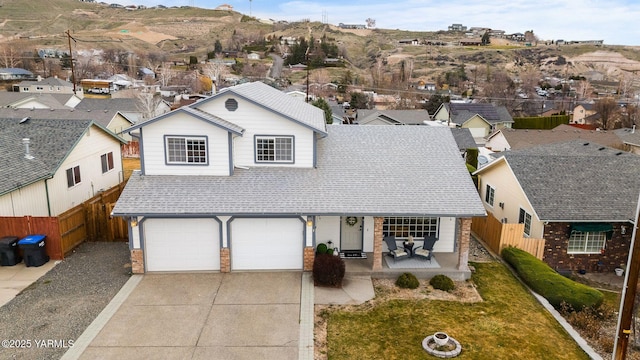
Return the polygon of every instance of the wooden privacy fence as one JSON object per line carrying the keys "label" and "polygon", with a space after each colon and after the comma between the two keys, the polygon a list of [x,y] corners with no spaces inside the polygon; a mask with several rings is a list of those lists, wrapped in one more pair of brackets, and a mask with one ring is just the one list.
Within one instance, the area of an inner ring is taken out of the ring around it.
{"label": "wooden privacy fence", "polygon": [[128,237],[128,226],[124,219],[110,216],[113,207],[124,187],[124,182],[93,197],[85,202],[55,217],[34,217],[30,216],[16,217],[0,217],[0,236],[16,236],[21,238],[31,234],[42,234],[47,236],[45,243],[47,254],[53,259],[63,259],[66,254],[86,240],[97,241],[126,241]]}
{"label": "wooden privacy fence", "polygon": [[544,253],[545,239],[540,239],[528,238],[523,236],[524,230],[524,224],[502,224],[499,220],[489,213],[487,217],[474,217],[472,223],[472,232],[486,243],[493,252],[499,254],[504,247],[511,246],[524,250],[542,261]]}

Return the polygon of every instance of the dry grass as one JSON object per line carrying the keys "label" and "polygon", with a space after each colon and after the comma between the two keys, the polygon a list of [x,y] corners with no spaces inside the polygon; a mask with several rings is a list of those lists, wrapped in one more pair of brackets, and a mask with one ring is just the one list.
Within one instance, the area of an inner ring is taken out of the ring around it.
{"label": "dry grass", "polygon": [[128,180],[134,170],[136,170],[140,169],[140,159],[138,158],[123,158],[122,160],[124,173],[124,177],[125,181]]}
{"label": "dry grass", "polygon": [[[480,302],[468,302],[422,299],[395,299],[386,292],[384,300],[377,298],[360,306],[345,308],[334,307],[321,310],[321,316],[327,320],[327,357],[333,359],[425,359],[425,353],[420,344],[425,337],[438,331],[446,332],[462,344],[463,350],[460,359],[589,359],[571,338],[501,263],[477,263],[473,281],[484,301]],[[378,294],[383,294],[377,285]]]}

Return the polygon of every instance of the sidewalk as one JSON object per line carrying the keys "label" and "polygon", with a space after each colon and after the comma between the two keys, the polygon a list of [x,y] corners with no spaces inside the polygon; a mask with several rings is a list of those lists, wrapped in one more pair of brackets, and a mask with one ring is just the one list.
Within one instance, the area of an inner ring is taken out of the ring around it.
{"label": "sidewalk", "polygon": [[0,306],[4,305],[10,301],[24,289],[31,285],[33,283],[59,263],[59,261],[51,260],[41,266],[37,267],[26,267],[23,262],[13,266],[0,266]]}

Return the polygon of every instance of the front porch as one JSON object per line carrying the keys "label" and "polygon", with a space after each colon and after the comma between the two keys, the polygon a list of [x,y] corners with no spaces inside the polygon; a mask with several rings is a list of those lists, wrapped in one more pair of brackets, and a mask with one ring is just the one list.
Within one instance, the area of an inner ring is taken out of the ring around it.
{"label": "front porch", "polygon": [[[457,252],[452,253],[434,253],[434,257],[440,266],[437,268],[390,268],[387,263],[386,258],[389,258],[387,253],[383,253],[382,268],[378,270],[373,270],[374,257],[374,253],[367,253],[367,259],[353,258],[345,258],[346,276],[369,276],[373,278],[396,278],[403,273],[409,272],[422,279],[428,279],[439,274],[443,274],[456,281],[468,280],[472,274],[467,265],[462,269],[458,269],[458,261],[459,257]],[[402,261],[410,261],[408,260],[399,260]]]}

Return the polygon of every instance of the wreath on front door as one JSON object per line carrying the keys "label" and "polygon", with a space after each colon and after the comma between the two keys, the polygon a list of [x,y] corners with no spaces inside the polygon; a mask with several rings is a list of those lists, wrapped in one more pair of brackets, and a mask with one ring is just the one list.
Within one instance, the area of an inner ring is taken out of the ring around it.
{"label": "wreath on front door", "polygon": [[346,218],[345,222],[350,226],[354,226],[357,222],[358,221],[356,217],[355,217],[349,216],[351,217],[346,217]]}

